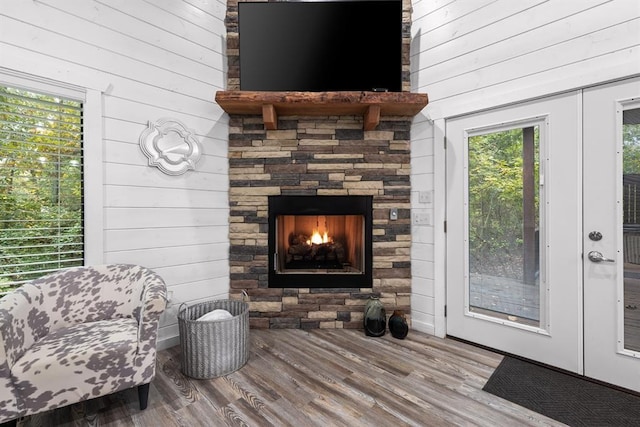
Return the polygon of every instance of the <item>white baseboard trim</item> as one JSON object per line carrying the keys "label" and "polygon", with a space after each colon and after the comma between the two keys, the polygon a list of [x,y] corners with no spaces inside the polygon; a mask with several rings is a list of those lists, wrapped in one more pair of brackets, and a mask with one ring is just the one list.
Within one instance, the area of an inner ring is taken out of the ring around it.
{"label": "white baseboard trim", "polygon": [[424,322],[419,321],[415,319],[412,319],[411,324],[411,328],[417,331],[425,333],[432,335],[435,335],[435,326],[432,324]]}

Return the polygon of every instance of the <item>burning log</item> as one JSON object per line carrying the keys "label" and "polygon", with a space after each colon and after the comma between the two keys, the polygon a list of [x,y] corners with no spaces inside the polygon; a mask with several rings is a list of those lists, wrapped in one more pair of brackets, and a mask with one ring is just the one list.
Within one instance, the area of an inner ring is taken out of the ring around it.
{"label": "burning log", "polygon": [[301,234],[294,235],[293,233],[289,235],[289,245],[294,246],[305,244],[310,238],[311,237]]}
{"label": "burning log", "polygon": [[298,261],[315,261],[319,262],[334,261],[341,263],[346,262],[344,245],[340,242],[331,242],[316,244],[311,244],[307,243],[309,237],[300,235],[298,236],[290,236],[290,245],[287,252],[287,262]]}

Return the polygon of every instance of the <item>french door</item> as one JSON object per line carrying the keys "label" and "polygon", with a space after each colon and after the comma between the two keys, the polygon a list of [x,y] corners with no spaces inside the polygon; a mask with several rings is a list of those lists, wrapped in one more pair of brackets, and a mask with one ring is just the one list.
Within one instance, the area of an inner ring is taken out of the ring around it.
{"label": "french door", "polygon": [[584,185],[583,234],[584,256],[584,347],[585,375],[640,392],[640,78],[584,90],[584,130],[583,137]]}
{"label": "french door", "polygon": [[448,120],[446,124],[447,152],[447,334],[634,390],[640,391],[640,100],[640,81],[636,79],[574,92]]}

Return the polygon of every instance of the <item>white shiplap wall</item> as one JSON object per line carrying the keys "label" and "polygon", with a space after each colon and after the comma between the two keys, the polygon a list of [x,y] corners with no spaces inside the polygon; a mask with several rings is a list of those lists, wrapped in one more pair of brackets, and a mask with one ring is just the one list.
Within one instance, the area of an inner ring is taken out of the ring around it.
{"label": "white shiplap wall", "polygon": [[[415,0],[413,6],[411,71],[412,91],[429,93],[430,104],[416,117],[412,135],[413,244],[412,253],[413,276],[412,321],[415,328],[442,336],[446,332],[444,319],[445,287],[444,261],[445,239],[442,223],[445,219],[444,126],[445,118],[640,74],[640,0]],[[430,193],[433,198],[420,199],[420,193]]]}
{"label": "white shiplap wall", "polygon": [[[214,101],[215,91],[223,89],[226,81],[224,54],[226,31],[224,24],[226,2],[202,0],[103,0],[1,0],[0,5],[0,67],[15,72],[36,76],[101,92],[103,136],[86,149],[97,151],[102,158],[102,170],[86,170],[88,174],[102,182],[102,188],[87,189],[92,194],[101,194],[103,234],[94,238],[102,241],[101,253],[92,262],[121,262],[141,264],[154,269],[165,279],[171,292],[172,302],[163,319],[160,332],[160,346],[165,347],[177,343],[177,309],[180,303],[212,298],[226,298],[228,294],[228,205],[227,118]],[[180,176],[169,176],[147,165],[147,159],[138,147],[138,139],[150,120],[154,122],[162,118],[177,119],[193,132],[202,144],[203,155],[195,170]]]}

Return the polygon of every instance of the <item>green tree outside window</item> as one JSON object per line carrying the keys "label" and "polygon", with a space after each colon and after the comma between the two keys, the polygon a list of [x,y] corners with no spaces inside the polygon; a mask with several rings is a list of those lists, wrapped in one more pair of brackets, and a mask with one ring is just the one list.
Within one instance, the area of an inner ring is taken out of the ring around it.
{"label": "green tree outside window", "polygon": [[84,245],[83,228],[83,201],[82,106],[81,102],[14,88],[0,86],[0,294],[30,280],[59,269],[83,264]]}

